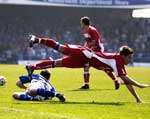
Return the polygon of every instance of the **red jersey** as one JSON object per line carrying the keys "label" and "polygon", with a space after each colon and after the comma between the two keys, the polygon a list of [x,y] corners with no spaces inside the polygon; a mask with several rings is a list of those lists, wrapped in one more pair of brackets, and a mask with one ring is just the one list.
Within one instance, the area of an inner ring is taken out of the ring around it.
{"label": "red jersey", "polygon": [[83,52],[85,56],[89,59],[90,66],[91,66],[97,69],[102,70],[109,70],[115,73],[117,77],[118,76],[123,76],[127,74],[125,68],[124,63],[125,65],[123,57],[121,55],[114,53],[107,53],[97,52],[93,53],[88,51],[89,50],[84,50],[81,52]]}
{"label": "red jersey", "polygon": [[110,53],[94,52],[92,51],[86,47],[75,45],[67,45],[67,47],[64,47],[64,53],[68,55],[69,57],[64,58],[64,62],[63,63],[65,67],[74,68],[81,68],[87,63],[91,64],[89,65],[99,70],[104,70],[108,71],[108,70],[113,72],[117,75],[115,76],[123,76],[127,74],[125,68],[124,64],[125,64],[124,60],[122,56],[116,53]]}
{"label": "red jersey", "polygon": [[103,51],[104,50],[103,45],[101,39],[102,41],[102,37],[101,33],[99,33],[95,27],[91,26],[89,26],[89,27],[83,34],[86,40],[86,44],[88,44],[85,46],[93,50],[94,51]]}

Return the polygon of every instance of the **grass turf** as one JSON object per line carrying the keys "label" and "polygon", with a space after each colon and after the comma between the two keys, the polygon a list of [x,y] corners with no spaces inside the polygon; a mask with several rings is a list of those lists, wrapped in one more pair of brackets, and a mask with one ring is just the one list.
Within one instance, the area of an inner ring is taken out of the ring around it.
{"label": "grass turf", "polygon": [[[20,101],[14,100],[11,96],[13,92],[18,91],[23,91],[15,86],[15,83],[20,75],[25,74],[26,72],[23,66],[15,65],[0,65],[0,75],[4,75],[7,79],[7,84],[4,86],[0,86],[0,119],[28,119],[26,118],[33,119],[150,119],[150,88],[145,89],[141,89],[135,88],[141,97],[144,101],[143,105],[135,103],[134,99],[128,91],[125,86],[121,86],[119,90],[114,90],[114,86],[112,81],[101,71],[96,70],[91,68],[91,76],[90,85],[91,89],[87,91],[77,89],[82,85],[82,69],[75,69],[57,68],[52,70],[52,83],[56,88],[60,92],[65,94],[66,100],[65,104],[59,103],[57,99],[55,99],[48,101],[37,102],[29,101],[31,102],[24,101]],[[150,68],[138,67],[128,67],[128,74],[134,79],[143,83],[150,83]]]}

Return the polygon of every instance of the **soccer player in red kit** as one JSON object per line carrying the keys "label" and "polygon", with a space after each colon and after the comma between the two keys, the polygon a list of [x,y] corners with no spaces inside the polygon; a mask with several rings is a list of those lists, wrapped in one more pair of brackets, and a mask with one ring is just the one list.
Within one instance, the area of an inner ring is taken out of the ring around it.
{"label": "soccer player in red kit", "polygon": [[[81,17],[80,22],[83,34],[84,37],[86,42],[85,42],[84,46],[89,48],[90,49],[95,52],[104,52],[104,47],[102,41],[102,34],[99,32],[98,31],[94,26],[91,26],[90,19],[89,17],[85,16],[83,17]],[[84,66],[84,85],[79,89],[89,89],[89,81],[90,75],[89,70],[90,68],[89,63],[86,63]],[[109,76],[110,74],[111,79],[113,79],[115,85],[115,89],[118,89],[119,88],[119,84],[118,82],[109,71],[105,70],[105,71]]]}
{"label": "soccer player in red kit", "polygon": [[30,46],[31,46],[35,43],[39,43],[45,45],[54,49],[64,54],[64,55],[68,55],[66,57],[58,60],[46,60],[44,63],[43,61],[40,63],[33,65],[29,65],[27,66],[27,70],[32,73],[33,71],[34,70],[47,68],[52,67],[60,67],[77,68],[81,68],[83,67],[85,63],[89,62],[90,66],[91,66],[99,70],[106,70],[112,73],[112,75],[114,71],[116,77],[120,77],[125,85],[126,85],[131,94],[135,97],[136,101],[136,102],[141,103],[142,101],[136,92],[133,86],[140,87],[138,88],[143,88],[150,87],[150,85],[138,83],[138,82],[132,79],[128,76],[124,65],[126,65],[132,60],[133,56],[133,50],[127,46],[124,46],[120,48],[119,53],[112,54],[112,53],[93,52],[89,49],[85,47],[81,46],[71,45],[62,45],[58,43],[52,39],[43,38],[39,38],[34,36],[32,36],[30,42]]}

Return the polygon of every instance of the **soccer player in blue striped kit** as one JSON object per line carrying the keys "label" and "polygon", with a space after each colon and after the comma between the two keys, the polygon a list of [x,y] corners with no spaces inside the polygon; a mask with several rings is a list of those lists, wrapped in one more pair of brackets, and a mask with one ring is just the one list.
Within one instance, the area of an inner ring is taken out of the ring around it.
{"label": "soccer player in blue striped kit", "polygon": [[[28,101],[33,100],[31,101],[38,100],[36,101],[41,100],[46,100],[51,99],[55,97],[59,99],[60,102],[65,102],[65,99],[63,95],[57,92],[56,92],[55,88],[51,85],[50,81],[50,77],[51,75],[49,71],[48,70],[44,70],[39,73],[41,74],[31,74],[31,73],[30,71],[28,76],[20,76],[18,81],[17,81],[16,85],[21,88],[27,90],[24,92],[15,92],[13,95],[13,96],[15,99]],[[29,83],[29,86],[27,87],[24,85],[27,83]]]}

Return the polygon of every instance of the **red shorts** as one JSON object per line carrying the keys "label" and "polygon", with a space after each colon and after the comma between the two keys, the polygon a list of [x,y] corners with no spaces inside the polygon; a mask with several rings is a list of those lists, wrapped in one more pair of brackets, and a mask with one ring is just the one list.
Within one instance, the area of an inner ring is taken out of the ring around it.
{"label": "red shorts", "polygon": [[78,57],[67,56],[63,58],[62,59],[62,65],[63,67],[72,68],[83,68],[85,64],[86,63],[88,63],[84,60],[80,59],[80,57],[76,58]]}

